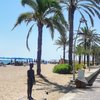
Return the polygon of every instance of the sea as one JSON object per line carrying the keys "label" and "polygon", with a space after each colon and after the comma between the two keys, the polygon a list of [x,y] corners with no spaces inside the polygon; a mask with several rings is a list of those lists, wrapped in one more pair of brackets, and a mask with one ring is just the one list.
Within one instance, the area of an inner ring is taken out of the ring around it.
{"label": "sea", "polygon": [[0,63],[7,64],[11,62],[11,60],[0,60]]}

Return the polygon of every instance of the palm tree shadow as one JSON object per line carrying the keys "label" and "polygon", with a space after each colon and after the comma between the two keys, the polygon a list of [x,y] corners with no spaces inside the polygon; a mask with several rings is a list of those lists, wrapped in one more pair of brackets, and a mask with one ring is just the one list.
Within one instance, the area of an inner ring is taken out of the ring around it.
{"label": "palm tree shadow", "polygon": [[[51,93],[51,92],[59,91],[59,93],[68,93],[70,90],[74,89],[75,87],[72,86],[70,83],[68,85],[65,85],[64,86],[56,83],[57,83],[49,81],[46,77],[42,75],[40,77],[44,82],[40,82],[38,81],[38,82],[43,84],[49,87],[49,88],[46,89],[46,94]],[[40,88],[41,90],[44,89],[44,87],[43,88]],[[45,83],[44,83],[45,82]],[[47,90],[48,89],[48,90]]]}

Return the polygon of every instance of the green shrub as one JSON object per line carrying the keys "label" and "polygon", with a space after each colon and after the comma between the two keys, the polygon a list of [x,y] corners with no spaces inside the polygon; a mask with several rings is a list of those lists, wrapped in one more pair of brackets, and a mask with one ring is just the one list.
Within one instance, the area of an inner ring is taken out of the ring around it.
{"label": "green shrub", "polygon": [[53,72],[56,73],[62,74],[66,74],[70,73],[71,69],[71,67],[67,64],[59,64],[55,66],[54,65]]}
{"label": "green shrub", "polygon": [[77,71],[79,69],[84,69],[86,67],[82,64],[75,64],[75,70]]}

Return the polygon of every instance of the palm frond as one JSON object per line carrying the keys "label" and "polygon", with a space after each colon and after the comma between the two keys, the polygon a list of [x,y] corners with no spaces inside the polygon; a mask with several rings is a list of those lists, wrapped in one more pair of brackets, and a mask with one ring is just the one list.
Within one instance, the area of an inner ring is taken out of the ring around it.
{"label": "palm frond", "polygon": [[91,6],[90,5],[92,4],[86,3],[84,4],[79,4],[79,6],[81,6],[88,10],[94,17],[95,15],[92,9],[91,10]]}
{"label": "palm frond", "polygon": [[55,19],[61,21],[61,22],[68,30],[68,25],[61,11],[58,11],[54,17],[57,18]]}
{"label": "palm frond", "polygon": [[38,5],[38,9],[39,13],[43,14],[48,10],[53,9],[57,10],[61,10],[61,8],[59,4],[56,0],[36,0]]}
{"label": "palm frond", "polygon": [[28,13],[24,13],[19,16],[13,28],[12,27],[12,31],[17,25],[23,23],[21,22],[26,21],[32,19],[33,15],[32,13],[26,12]]}
{"label": "palm frond", "polygon": [[55,42],[55,46],[56,45],[62,46],[63,44],[62,40],[59,36],[58,38]]}
{"label": "palm frond", "polygon": [[54,36],[54,27],[51,25],[50,24],[49,30],[51,34],[51,37],[53,40]]}
{"label": "palm frond", "polygon": [[51,18],[45,18],[43,22],[46,26],[47,24],[47,28],[49,28],[51,35],[52,40],[54,37],[54,28],[53,23]]}
{"label": "palm frond", "polygon": [[100,0],[95,0],[96,3],[100,4]]}
{"label": "palm frond", "polygon": [[56,13],[57,9],[56,11],[55,8],[51,8],[53,9],[48,9],[45,13],[44,11],[43,17],[44,17],[52,13],[52,14]]}
{"label": "palm frond", "polygon": [[37,2],[36,4],[35,0],[22,0],[21,2],[23,6],[28,5],[29,6],[36,11],[37,9]]}
{"label": "palm frond", "polygon": [[93,7],[93,9],[100,20],[100,12],[99,12],[95,9]]}
{"label": "palm frond", "polygon": [[38,11],[41,15],[43,13],[47,10],[48,6],[48,2],[47,4],[48,1],[44,0],[36,0],[36,1],[38,5]]}
{"label": "palm frond", "polygon": [[[61,10],[61,6],[59,4],[56,0],[48,0],[50,8],[51,7],[53,7],[59,10]],[[51,2],[50,3],[50,1],[51,1]]]}
{"label": "palm frond", "polygon": [[28,44],[28,40],[31,32],[34,25],[32,25],[29,30],[26,38],[26,46],[29,51],[30,51],[29,45]]}
{"label": "palm frond", "polygon": [[58,49],[62,47],[66,47],[67,46],[69,42],[67,38],[66,34],[62,34],[64,35],[60,35],[60,37],[57,37],[59,38],[55,41],[55,45],[56,45],[60,46],[56,49]]}
{"label": "palm frond", "polygon": [[100,9],[100,7],[98,3],[96,3],[96,0],[87,0],[93,4],[93,7],[96,7],[99,11]]}
{"label": "palm frond", "polygon": [[92,17],[87,10],[83,9],[87,14],[89,16],[90,20],[92,26],[94,26],[94,22]]}
{"label": "palm frond", "polygon": [[64,26],[56,20],[54,19],[53,21],[55,29],[57,29],[60,34],[66,33],[66,30]]}

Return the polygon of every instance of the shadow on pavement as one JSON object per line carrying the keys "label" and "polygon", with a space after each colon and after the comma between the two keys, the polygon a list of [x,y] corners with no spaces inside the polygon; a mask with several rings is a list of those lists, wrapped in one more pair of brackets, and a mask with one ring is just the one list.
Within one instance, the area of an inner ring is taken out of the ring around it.
{"label": "shadow on pavement", "polygon": [[64,86],[50,81],[44,76],[42,75],[40,78],[44,81],[37,81],[37,83],[42,83],[37,85],[45,85],[40,87],[42,88],[38,88],[38,90],[42,90],[43,89],[44,90],[45,89],[49,92],[47,93],[58,91],[61,93],[67,93],[71,90],[75,88],[71,86],[70,83],[68,85],[64,85]]}

